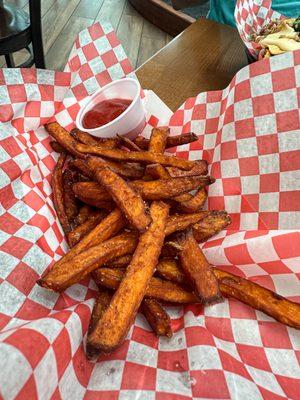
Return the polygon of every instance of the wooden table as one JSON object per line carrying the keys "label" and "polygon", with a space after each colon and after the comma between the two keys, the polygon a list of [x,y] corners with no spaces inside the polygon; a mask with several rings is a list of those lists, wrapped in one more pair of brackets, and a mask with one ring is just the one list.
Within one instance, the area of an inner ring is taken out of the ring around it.
{"label": "wooden table", "polygon": [[225,88],[237,71],[247,64],[247,59],[244,50],[244,46],[236,30],[228,26],[216,23],[213,21],[202,18],[193,24],[150,59],[137,70],[137,75],[143,88],[153,90],[172,110],[176,110],[188,97],[194,96],[201,92],[211,90],[216,90]]}

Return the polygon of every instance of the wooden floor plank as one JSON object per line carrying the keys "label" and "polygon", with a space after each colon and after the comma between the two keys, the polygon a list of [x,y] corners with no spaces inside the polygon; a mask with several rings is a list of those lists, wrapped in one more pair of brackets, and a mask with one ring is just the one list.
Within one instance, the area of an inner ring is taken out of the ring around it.
{"label": "wooden floor plank", "polygon": [[117,29],[124,9],[125,3],[128,1],[124,0],[104,0],[104,1],[96,18],[95,21],[101,21],[101,19],[109,20],[116,31]]}
{"label": "wooden floor plank", "polygon": [[67,61],[69,54],[74,43],[75,38],[80,31],[93,24],[93,19],[78,17],[73,15],[69,20],[50,49],[46,55],[46,65],[48,69],[59,70],[63,70]]}
{"label": "wooden floor plank", "polygon": [[137,62],[137,67],[141,65],[156,53],[163,47],[167,44],[167,37],[168,35],[152,24],[149,21],[145,20],[143,29],[141,39],[138,57]]}
{"label": "wooden floor plank", "polygon": [[73,15],[79,17],[91,19],[95,20],[104,1],[105,0],[81,0],[75,11]]}
{"label": "wooden floor plank", "polygon": [[57,0],[42,0],[41,3],[41,11],[42,19],[48,11],[53,5],[56,6],[58,2]]}
{"label": "wooden floor plank", "polygon": [[66,24],[71,17],[76,8],[80,1],[81,0],[60,0],[55,3],[45,15],[42,19],[43,36],[44,50],[45,54],[46,54],[55,41]]}
{"label": "wooden floor plank", "polygon": [[[64,68],[75,37],[80,31],[93,23],[93,20],[98,21],[102,19],[110,20],[134,68],[140,65],[153,55],[172,39],[170,36],[146,20],[138,13],[132,7],[127,0],[42,0],[41,5],[43,37],[46,62],[47,68],[60,70]],[[28,11],[28,0],[6,0],[7,2]],[[25,61],[28,56],[26,50],[14,54],[15,63],[18,65]],[[0,56],[0,67],[5,67],[5,58]]]}
{"label": "wooden floor plank", "polygon": [[[20,8],[29,13],[29,0],[6,0],[7,3],[13,5],[18,8]],[[57,0],[41,0],[41,12],[42,18],[46,13],[52,6],[56,1],[57,4]]]}
{"label": "wooden floor plank", "polygon": [[141,38],[143,27],[144,20],[142,16],[128,3],[126,3],[120,22],[117,32],[118,38],[120,39],[126,53],[134,69],[136,66],[138,57]]}

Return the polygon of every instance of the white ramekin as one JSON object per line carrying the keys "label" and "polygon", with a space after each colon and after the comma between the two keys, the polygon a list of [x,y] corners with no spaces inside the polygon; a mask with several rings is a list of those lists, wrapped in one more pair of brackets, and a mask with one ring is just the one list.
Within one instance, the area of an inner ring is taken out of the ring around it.
{"label": "white ramekin", "polygon": [[[85,131],[96,137],[103,138],[109,138],[114,137],[118,134],[133,139],[141,133],[146,123],[145,112],[140,95],[141,93],[141,88],[139,82],[132,78],[124,78],[110,83],[96,91],[87,101],[77,114],[76,121],[76,125],[78,129]],[[87,129],[83,127],[82,123],[84,115],[94,106],[104,100],[113,98],[128,99],[132,100],[132,102],[126,110],[117,118],[105,125],[92,129]]]}

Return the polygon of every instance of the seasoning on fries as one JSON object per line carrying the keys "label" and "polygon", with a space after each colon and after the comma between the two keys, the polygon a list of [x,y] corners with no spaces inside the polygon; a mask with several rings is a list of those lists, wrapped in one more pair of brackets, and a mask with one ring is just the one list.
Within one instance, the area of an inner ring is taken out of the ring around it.
{"label": "seasoning on fries", "polygon": [[[139,310],[139,311],[143,313],[153,331],[157,336],[161,336],[172,337],[173,332],[171,326],[171,320],[168,314],[157,300],[153,299],[144,299]],[[99,350],[94,347],[90,345],[90,341],[89,337],[97,325],[99,321],[108,307],[110,303],[113,293],[105,288],[99,286],[99,291],[98,296],[95,301],[92,313],[88,330],[88,334],[86,346],[86,354],[89,359],[95,359],[99,354]]]}
{"label": "seasoning on fries", "polygon": [[152,131],[149,143],[148,150],[149,151],[158,154],[163,154],[165,150],[166,146],[167,140],[170,130],[169,128],[154,128]]}
{"label": "seasoning on fries", "polygon": [[80,208],[77,216],[75,217],[74,222],[75,226],[78,226],[85,222],[93,213],[93,211],[91,207],[85,204],[80,207]]}
{"label": "seasoning on fries", "polygon": [[[214,267],[212,269],[218,281],[222,295],[226,297],[232,297],[252,307],[265,313],[280,322],[296,329],[300,329],[300,304],[286,299],[272,291],[261,286],[256,283],[249,280],[222,270],[218,268]],[[173,282],[184,284],[185,274],[176,260],[162,260],[158,265],[157,271],[159,272],[159,275]]]}
{"label": "seasoning on fries", "polygon": [[52,122],[45,125],[45,127],[47,131],[65,150],[67,152],[79,158],[83,158],[84,154],[80,153],[76,148],[77,141],[73,139],[73,138],[68,131],[67,131],[56,122]]}
{"label": "seasoning on fries", "polygon": [[[110,168],[116,173],[126,178],[131,179],[138,179],[143,177],[144,173],[144,168],[137,164],[131,163],[120,163],[112,161],[107,159],[105,160],[99,157],[93,157],[94,166],[100,168],[104,166],[108,166]],[[81,172],[92,180],[94,179],[94,174],[83,160],[79,159],[76,159],[70,163],[73,166]]]}
{"label": "seasoning on fries", "polygon": [[214,178],[207,176],[192,176],[194,177],[189,177],[173,178],[161,180],[149,181],[134,181],[129,184],[145,199],[150,200],[155,200],[170,199],[181,194],[197,188],[202,188],[215,182]]}
{"label": "seasoning on fries", "polygon": [[189,199],[180,202],[180,211],[188,213],[191,213],[196,212],[202,209],[207,199],[207,190],[204,188],[200,188],[196,194]]}
{"label": "seasoning on fries", "polygon": [[54,291],[61,291],[78,282],[97,268],[120,256],[133,253],[137,244],[137,234],[130,232],[126,232],[105,241],[97,245],[88,248],[81,253],[75,256],[71,260],[67,260],[63,263],[59,264],[54,264],[53,268],[47,273],[45,277],[41,278],[38,282],[40,286],[48,288]]}
{"label": "seasoning on fries", "polygon": [[63,181],[64,201],[65,209],[68,220],[71,226],[72,225],[73,225],[74,220],[77,215],[78,215],[79,211],[78,203],[74,193],[72,187],[76,179],[74,175],[74,171],[72,171],[69,169],[65,169],[62,176]]}
{"label": "seasoning on fries", "polygon": [[[190,290],[187,290],[180,285],[173,282],[161,279],[157,277],[153,276],[150,280],[147,288],[145,294],[145,298],[152,298],[163,302],[179,304],[200,303],[200,299]],[[97,284],[108,288],[116,290],[119,286],[124,276],[125,272],[122,270],[114,268],[99,268],[92,274]]]}
{"label": "seasoning on fries", "polygon": [[204,241],[217,234],[231,223],[231,219],[226,211],[212,211],[204,218],[193,226],[193,233],[194,237],[198,243],[204,242]]}
{"label": "seasoning on fries", "polygon": [[222,300],[222,296],[234,298],[264,313],[287,325],[300,330],[300,305],[286,299],[248,280],[221,270],[210,265],[198,245],[227,227],[232,220],[225,210],[201,210],[207,199],[207,186],[214,183],[214,178],[207,175],[207,164],[205,160],[190,161],[164,154],[166,148],[194,142],[198,138],[192,133],[169,137],[169,128],[153,128],[150,140],[139,137],[134,142],[126,138],[100,139],[92,137],[88,133],[74,129],[70,134],[57,123],[50,123],[45,127],[55,140],[51,145],[60,155],[52,176],[53,199],[58,218],[68,240],[70,250],[37,281],[40,286],[56,291],[62,291],[89,275],[93,277],[99,288],[99,294],[95,302],[88,331],[86,351],[88,358],[94,358],[101,352],[110,353],[122,344],[138,311],[142,311],[156,336],[172,336],[171,319],[160,303],[188,304],[193,303],[209,305]]}
{"label": "seasoning on fries", "polygon": [[70,133],[73,138],[79,142],[84,144],[100,146],[102,148],[115,148],[117,147],[119,142],[119,138],[118,137],[114,138],[100,139],[102,138],[96,138],[92,136],[86,132],[82,131],[77,128],[74,128]]}
{"label": "seasoning on fries", "polygon": [[208,173],[208,169],[207,162],[204,160],[196,160],[195,159],[193,168],[187,171],[185,171],[175,167],[167,167],[167,170],[171,177],[196,176],[201,175],[205,175]]}
{"label": "seasoning on fries", "polygon": [[99,210],[99,211],[92,213],[92,215],[85,221],[81,224],[74,228],[68,235],[68,242],[70,247],[72,247],[76,244],[81,241],[84,236],[85,236],[95,228],[101,220],[105,217],[107,213],[103,210]]}
{"label": "seasoning on fries", "polygon": [[98,168],[94,167],[93,159],[89,159],[88,162],[89,167],[94,170],[97,181],[104,186],[111,196],[116,204],[123,212],[130,223],[137,229],[142,232],[146,230],[152,220],[149,215],[145,204],[140,195],[133,190],[126,182],[109,168],[108,167]]}
{"label": "seasoning on fries", "polygon": [[183,270],[186,276],[188,281],[194,289],[204,305],[214,304],[221,301],[222,298],[217,280],[213,272],[202,251],[194,238],[191,229],[187,232],[180,235],[179,242],[181,249],[179,253],[179,256]]}
{"label": "seasoning on fries", "polygon": [[[155,179],[170,179],[171,175],[169,173],[166,168],[159,164],[152,164],[147,166],[145,172],[150,176]],[[184,193],[173,197],[172,200],[180,203],[181,202],[190,200],[193,196],[189,193]]]}
{"label": "seasoning on fries", "polygon": [[[183,134],[174,136],[168,136],[166,142],[166,148],[170,148],[182,145],[191,143],[197,141],[198,139],[197,135],[193,133],[185,133],[187,134]],[[143,138],[142,136],[138,136],[134,141],[140,148],[144,150],[148,150],[149,146],[149,139]]]}
{"label": "seasoning on fries", "polygon": [[154,333],[158,336],[166,336],[170,338],[173,334],[171,326],[171,322],[170,318],[168,314],[157,300],[153,299],[144,299],[142,303],[141,309],[149,324],[152,328]]}
{"label": "seasoning on fries", "polygon": [[71,231],[71,226],[67,215],[64,201],[63,174],[63,168],[66,160],[67,154],[62,152],[59,157],[52,176],[53,203],[59,220],[63,230],[66,235]]}
{"label": "seasoning on fries", "polygon": [[161,164],[165,166],[172,166],[180,168],[186,170],[191,170],[194,166],[194,162],[175,157],[176,156],[169,156],[160,154],[156,154],[148,151],[131,151],[131,152],[123,150],[117,149],[101,149],[96,146],[92,146],[81,144],[80,143],[76,145],[76,150],[81,154],[93,154],[98,155],[102,157],[112,159],[117,161],[121,161],[138,162],[144,164],[148,164],[157,163]]}
{"label": "seasoning on fries", "polygon": [[[172,200],[177,196],[195,188],[201,188],[214,182],[214,179],[208,176],[202,176],[196,177],[171,178],[169,179],[150,181],[136,180],[128,182],[128,185],[140,195],[145,200],[161,200],[165,199]],[[106,201],[110,200],[113,197],[105,189],[105,184],[98,184],[95,182],[79,182],[74,184],[73,189],[77,197],[78,197],[92,205],[97,204],[97,202]],[[96,169],[100,170],[97,166]]]}
{"label": "seasoning on fries", "polygon": [[125,338],[146,292],[147,287],[155,269],[163,242],[166,221],[168,216],[169,208],[167,204],[160,202],[153,202],[150,209],[150,213],[152,221],[148,230],[140,236],[138,244],[132,259],[126,271],[125,275],[112,299],[111,303],[95,328],[89,338],[89,344],[105,353],[110,353],[115,349],[120,346]]}

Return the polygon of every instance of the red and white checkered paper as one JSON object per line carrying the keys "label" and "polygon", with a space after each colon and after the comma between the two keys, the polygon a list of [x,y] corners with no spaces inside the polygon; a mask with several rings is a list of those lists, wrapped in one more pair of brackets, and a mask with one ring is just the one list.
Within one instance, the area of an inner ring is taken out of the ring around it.
{"label": "red and white checkered paper", "polygon": [[241,38],[250,52],[253,56],[258,57],[258,53],[261,48],[257,43],[251,41],[251,35],[254,33],[259,34],[262,28],[266,25],[272,20],[283,17],[281,14],[271,9],[272,4],[272,0],[237,0],[235,10],[235,15],[236,25],[239,32]]}
{"label": "red and white checkered paper", "polygon": [[[268,316],[232,299],[204,309],[199,305],[169,308],[175,333],[172,339],[157,339],[152,333],[143,316],[138,316],[125,343],[109,357],[101,355],[96,363],[85,360],[84,341],[97,288],[88,278],[59,295],[35,285],[36,280],[48,266],[63,255],[67,248],[53,208],[50,183],[52,170],[57,156],[49,146],[49,138],[42,125],[55,115],[56,119],[65,126],[71,126],[83,98],[94,91],[97,87],[131,72],[130,65],[111,27],[97,24],[80,33],[75,43],[65,72],[10,69],[0,71],[0,136],[1,140],[0,241],[0,313],[0,393],[5,400],[16,399],[184,400],[191,399],[298,399],[300,391],[300,336],[298,331],[278,323]],[[193,130],[200,136],[198,141],[173,150],[180,156],[191,159],[205,158],[209,161],[211,174],[217,179],[210,188],[208,205],[210,209],[227,209],[234,220],[230,228],[202,245],[205,253],[211,263],[257,282],[295,301],[300,301],[300,136],[299,106],[300,98],[300,51],[255,63],[239,71],[225,90],[200,94],[188,100],[170,119],[171,134]],[[169,117],[168,110],[153,93],[146,102],[149,126],[164,123]]]}

